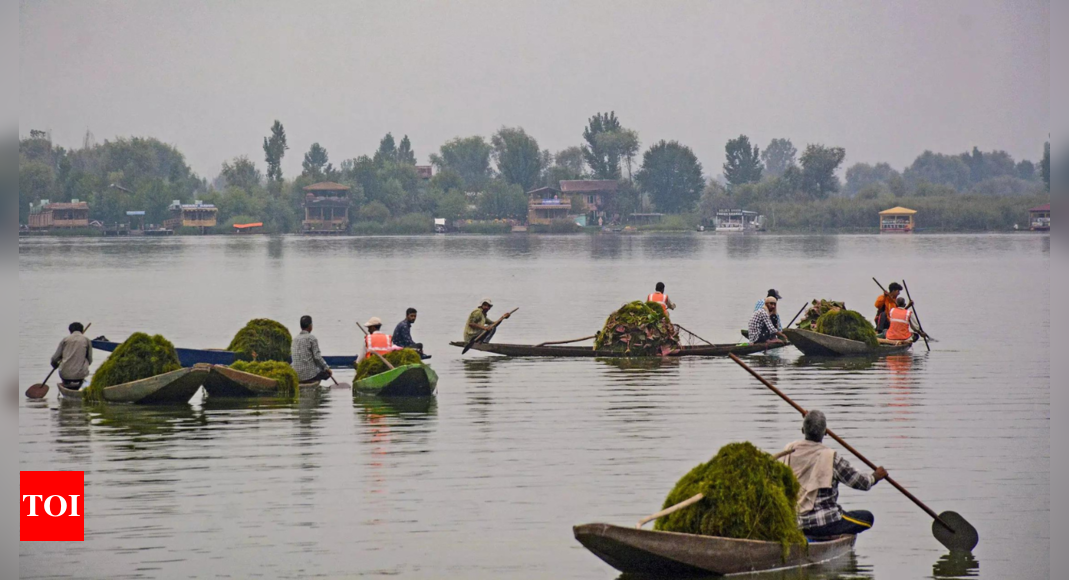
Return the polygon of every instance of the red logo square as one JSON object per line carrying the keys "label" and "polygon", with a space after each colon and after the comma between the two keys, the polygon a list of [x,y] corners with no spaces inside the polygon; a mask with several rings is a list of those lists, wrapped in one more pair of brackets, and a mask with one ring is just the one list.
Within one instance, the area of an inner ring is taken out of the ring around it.
{"label": "red logo square", "polygon": [[46,472],[20,471],[20,541],[84,541],[84,472]]}

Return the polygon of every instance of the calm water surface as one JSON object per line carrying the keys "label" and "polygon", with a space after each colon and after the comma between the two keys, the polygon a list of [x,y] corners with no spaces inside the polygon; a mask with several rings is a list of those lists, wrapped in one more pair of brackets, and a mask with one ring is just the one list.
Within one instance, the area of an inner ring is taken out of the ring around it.
{"label": "calm water surface", "polygon": [[295,329],[301,314],[312,314],[324,353],[354,353],[360,340],[352,322],[379,315],[391,328],[411,305],[421,310],[414,336],[426,344],[440,379],[438,399],[401,405],[334,390],[293,403],[209,401],[199,395],[188,405],[158,409],[121,406],[88,409],[56,399],[19,402],[19,469],[86,471],[85,543],[20,543],[19,570],[23,578],[353,578],[358,577],[614,579],[619,575],[575,542],[570,526],[594,521],[630,525],[658,508],[677,478],[729,442],[746,440],[775,451],[799,435],[800,417],[726,358],[643,365],[594,360],[503,359],[447,347],[483,295],[493,297],[500,311],[521,308],[497,335],[498,342],[533,342],[589,336],[620,303],[644,297],[660,279],[678,306],[673,319],[714,342],[733,342],[769,286],[780,289],[787,318],[813,297],[839,299],[868,315],[878,291],[869,277],[908,280],[926,328],[940,340],[931,350],[876,361],[814,362],[791,348],[749,360],[804,406],[826,411],[830,426],[934,508],[964,514],[982,534],[974,559],[951,558],[931,536],[929,518],[886,483],[867,493],[842,489],[843,505],[876,513],[876,527],[860,537],[854,553],[830,567],[785,575],[790,578],[1047,578],[1049,574],[1049,236],[720,236],[678,236],[341,238],[177,238],[162,240],[19,240],[20,382],[29,385],[48,373],[48,358],[71,321],[94,322],[90,334],[120,340],[136,330],[162,334],[181,347],[222,348],[245,321],[271,316]]}

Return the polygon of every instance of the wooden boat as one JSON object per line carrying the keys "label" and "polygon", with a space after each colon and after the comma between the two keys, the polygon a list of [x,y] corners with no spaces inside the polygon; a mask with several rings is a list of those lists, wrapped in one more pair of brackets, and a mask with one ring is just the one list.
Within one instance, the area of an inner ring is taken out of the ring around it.
{"label": "wooden boat", "polygon": [[[141,380],[105,388],[103,392],[104,402],[111,403],[166,404],[187,403],[202,385],[209,374],[208,365],[198,365],[191,368],[185,368]],[[61,382],[58,387],[63,397],[79,400],[84,398],[85,390],[68,389]]]}
{"label": "wooden boat", "polygon": [[910,349],[913,343],[909,341],[893,344],[881,344],[874,349],[863,342],[822,334],[814,331],[798,329],[785,329],[784,333],[790,341],[794,345],[806,355],[811,356],[880,356],[897,353],[904,352]]}
{"label": "wooden boat", "polygon": [[[183,367],[191,367],[198,364],[219,365],[229,366],[238,360],[236,353],[224,350],[175,348],[180,362]],[[352,369],[356,359],[356,355],[344,355],[340,356],[324,356],[324,360],[332,369]],[[112,352],[122,344],[109,341],[105,338],[92,340],[93,348],[99,350],[107,352]]]}
{"label": "wooden boat", "polygon": [[279,384],[277,380],[233,369],[227,366],[217,365],[212,365],[203,385],[209,397],[241,397],[274,396],[278,393]]}
{"label": "wooden boat", "polygon": [[[595,350],[590,346],[545,346],[490,343],[476,343],[470,349],[512,357],[572,357],[595,358],[625,358],[629,356],[618,350]],[[669,357],[714,357],[732,354],[740,356],[783,348],[788,343],[778,342],[742,345],[732,344],[685,346],[681,350],[670,354]],[[463,347],[467,344],[463,342],[450,342],[451,346]]]}
{"label": "wooden boat", "polygon": [[353,386],[354,393],[359,393],[384,397],[429,397],[435,394],[438,379],[437,375],[429,365],[423,364],[399,366],[391,370],[356,381]]}
{"label": "wooden boat", "polygon": [[804,546],[792,546],[787,556],[781,543],[645,530],[604,524],[588,524],[573,527],[575,538],[585,547],[611,566],[626,574],[665,576],[699,576],[739,574],[816,565],[849,554],[857,536],[846,535],[825,541],[813,541]]}

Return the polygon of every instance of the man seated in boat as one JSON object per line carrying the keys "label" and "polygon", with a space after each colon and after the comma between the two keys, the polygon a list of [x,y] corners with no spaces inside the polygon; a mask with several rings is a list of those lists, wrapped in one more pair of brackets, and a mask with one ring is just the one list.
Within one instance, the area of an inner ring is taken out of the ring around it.
{"label": "man seated in boat", "polygon": [[877,298],[874,305],[877,310],[875,321],[876,332],[879,334],[887,331],[890,325],[889,314],[896,304],[903,287],[898,282],[892,282],[888,288],[888,292],[883,294]]}
{"label": "man seated in boat", "polygon": [[889,341],[895,342],[899,342],[911,340],[915,342],[920,339],[920,332],[914,322],[914,318],[912,310],[908,308],[906,298],[899,296],[896,302],[896,306],[890,310],[888,314],[889,326],[885,334],[881,334],[880,337]]}
{"label": "man seated in boat", "polygon": [[674,310],[676,306],[665,293],[665,284],[662,282],[658,282],[655,287],[655,292],[648,295],[646,301],[658,303],[662,308],[666,316],[668,315],[668,310]]}
{"label": "man seated in boat", "polygon": [[392,337],[392,342],[394,346],[401,348],[410,348],[416,350],[420,355],[423,360],[430,359],[432,355],[428,355],[423,352],[423,344],[415,342],[411,335],[411,327],[416,322],[418,314],[416,308],[408,308],[406,312],[406,317],[396,325]]}
{"label": "man seated in boat", "polygon": [[298,377],[300,383],[317,383],[331,378],[332,372],[322,356],[317,338],[312,334],[313,326],[312,316],[304,315],[300,320],[301,332],[291,342],[291,356],[292,366]]}
{"label": "man seated in boat", "polygon": [[874,522],[873,513],[864,510],[844,511],[838,503],[838,484],[842,483],[852,488],[865,491],[887,476],[887,472],[881,465],[871,475],[858,472],[838,453],[822,444],[827,429],[825,415],[820,410],[810,410],[804,419],[802,429],[805,440],[791,443],[784,450],[792,452],[779,459],[791,468],[801,486],[796,507],[799,527],[808,538],[826,538],[847,534],[858,534],[871,528]]}
{"label": "man seated in boat", "polygon": [[[496,332],[496,327],[492,328],[493,322],[486,316],[493,306],[492,302],[490,298],[484,298],[478,308],[471,312],[464,328],[464,342],[466,343],[470,341],[481,334],[484,335],[477,341],[483,343],[489,342]],[[503,315],[503,319],[509,318],[511,314],[507,313]]]}
{"label": "man seated in boat", "polygon": [[89,373],[89,369],[92,362],[92,354],[93,350],[91,341],[83,335],[84,328],[82,324],[77,321],[69,325],[69,335],[62,339],[51,359],[51,364],[53,368],[58,370],[60,378],[66,388],[73,389],[80,389]]}
{"label": "man seated in boat", "polygon": [[[787,343],[787,339],[779,327],[778,322],[778,302],[775,297],[770,296],[765,299],[764,307],[754,312],[748,326],[748,335],[749,339],[752,344],[758,344],[770,342],[777,338]],[[776,322],[772,322],[775,315]]]}
{"label": "man seated in boat", "polygon": [[364,358],[371,357],[375,353],[384,356],[390,352],[397,350],[401,350],[401,347],[395,346],[390,335],[385,334],[381,332],[382,322],[378,317],[372,317],[364,325],[367,329],[367,334],[364,341]]}

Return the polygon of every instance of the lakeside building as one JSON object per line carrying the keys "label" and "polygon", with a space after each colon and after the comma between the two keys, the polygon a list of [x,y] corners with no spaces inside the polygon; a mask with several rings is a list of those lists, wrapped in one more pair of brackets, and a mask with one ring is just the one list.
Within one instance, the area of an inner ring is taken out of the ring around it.
{"label": "lakeside building", "polygon": [[528,192],[528,214],[527,221],[528,225],[547,225],[556,220],[569,219],[573,207],[570,199],[561,197],[560,192],[551,187],[544,187]]}
{"label": "lakeside building", "polygon": [[763,221],[758,213],[753,211],[738,209],[724,209],[718,210],[714,218],[713,223],[717,232],[726,233],[749,233],[759,231],[763,229]]}
{"label": "lakeside building", "polygon": [[1045,204],[1045,205],[1033,208],[1029,210],[1030,220],[1030,229],[1033,231],[1050,231],[1050,204]]}
{"label": "lakeside building", "polygon": [[618,189],[618,182],[614,180],[561,180],[560,185],[561,197],[568,197],[578,215],[586,220],[578,220],[590,225],[600,225],[614,221],[614,217],[609,213],[615,201]]}
{"label": "lakeside building", "polygon": [[339,234],[348,231],[350,202],[349,195],[350,188],[344,185],[332,182],[321,182],[303,188],[306,193],[304,205],[305,217],[302,223],[302,233],[309,234]]}
{"label": "lakeside building", "polygon": [[879,212],[880,220],[880,233],[912,233],[915,229],[914,216],[918,211],[899,206]]}
{"label": "lakeside building", "polygon": [[30,230],[89,228],[89,205],[74,198],[70,203],[52,203],[48,200],[41,200],[39,204],[30,206],[30,214],[28,218],[28,225]]}
{"label": "lakeside building", "polygon": [[430,180],[433,176],[433,166],[429,165],[416,165],[415,167],[418,175],[420,179],[425,180]]}
{"label": "lakeside building", "polygon": [[213,204],[205,204],[202,200],[197,200],[192,204],[183,204],[178,200],[174,200],[169,208],[172,217],[164,222],[164,229],[172,230],[181,227],[199,228],[202,232],[207,228],[211,228],[217,226],[218,210]]}

